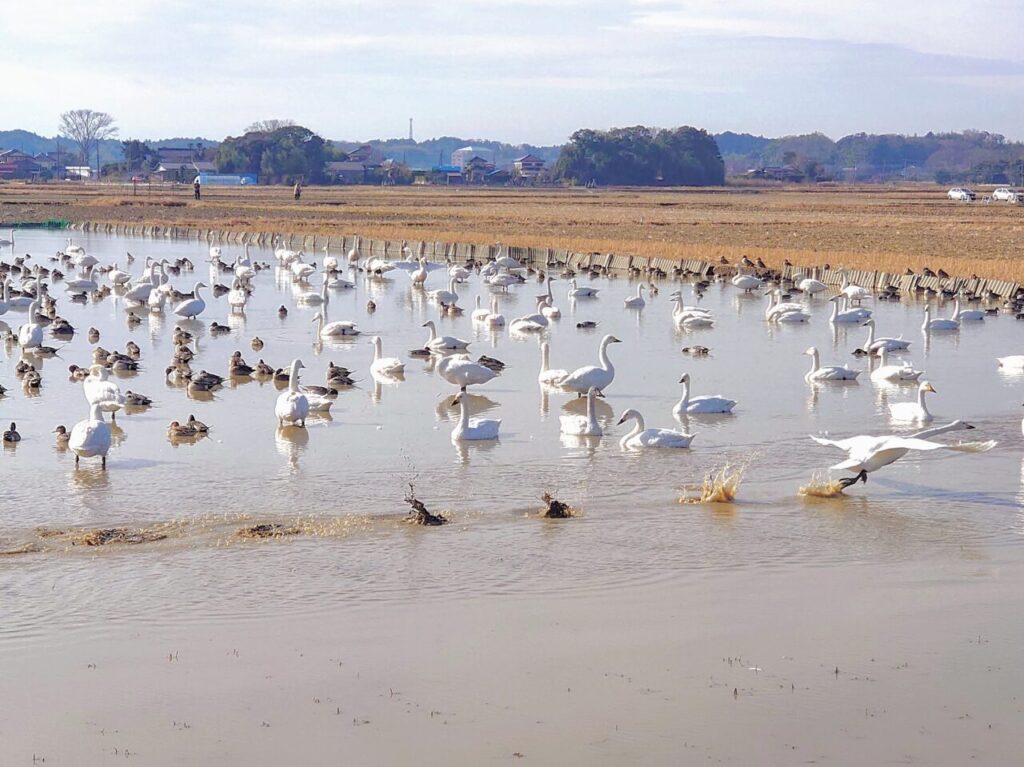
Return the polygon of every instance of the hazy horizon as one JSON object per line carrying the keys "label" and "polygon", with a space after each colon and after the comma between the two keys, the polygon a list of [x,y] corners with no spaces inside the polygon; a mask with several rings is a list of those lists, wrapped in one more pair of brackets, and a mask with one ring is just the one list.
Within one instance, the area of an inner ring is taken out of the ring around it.
{"label": "hazy horizon", "polygon": [[1021,140],[1016,104],[1024,89],[1024,57],[1015,38],[1024,8],[1007,0],[982,0],[969,6],[945,0],[896,4],[867,0],[854,7],[824,8],[809,0],[727,0],[713,4],[680,0],[546,0],[455,0],[439,8],[401,0],[387,2],[311,0],[300,5],[227,0],[214,8],[187,0],[140,0],[132,5],[103,0],[81,5],[55,0],[36,4],[5,9],[8,28],[16,31],[0,54],[6,74],[5,123],[47,136],[56,135],[59,112],[83,106],[112,113],[124,138],[237,135],[254,119],[289,118],[337,141],[405,137],[413,116],[415,138],[463,136],[539,145],[561,144],[579,127],[692,124],[715,133],[731,131],[771,136],[822,132],[834,138],[856,132],[917,134],[978,128]]}

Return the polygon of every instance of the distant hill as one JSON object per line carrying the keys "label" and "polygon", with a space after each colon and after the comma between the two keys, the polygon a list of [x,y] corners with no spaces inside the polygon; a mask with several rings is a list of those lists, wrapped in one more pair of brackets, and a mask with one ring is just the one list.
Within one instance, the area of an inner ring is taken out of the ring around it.
{"label": "distant hill", "polygon": [[406,139],[378,139],[367,141],[336,140],[331,142],[335,148],[345,151],[350,151],[361,145],[369,144],[388,158],[404,161],[411,169],[427,169],[440,164],[449,164],[453,151],[468,146],[481,150],[479,154],[499,167],[510,164],[515,159],[529,153],[544,159],[550,168],[556,161],[561,151],[561,146],[537,146],[526,144],[515,145],[486,139],[468,139],[445,136],[417,142]]}

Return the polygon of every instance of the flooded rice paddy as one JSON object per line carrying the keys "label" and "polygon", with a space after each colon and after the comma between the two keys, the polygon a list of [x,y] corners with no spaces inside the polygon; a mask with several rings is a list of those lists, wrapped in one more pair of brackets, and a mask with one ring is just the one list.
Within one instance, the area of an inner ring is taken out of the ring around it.
{"label": "flooded rice paddy", "polygon": [[[789,746],[808,749],[825,763],[867,763],[913,756],[928,764],[1019,752],[1019,705],[1007,690],[1022,679],[1009,638],[1019,633],[1024,452],[1021,448],[1022,376],[998,370],[995,357],[1024,353],[1023,325],[1004,313],[957,332],[922,336],[923,300],[870,301],[880,334],[911,339],[907,355],[937,390],[928,400],[937,424],[964,418],[976,428],[938,438],[998,440],[986,454],[914,453],[834,498],[800,492],[845,456],[808,438],[915,431],[889,422],[888,405],[916,397],[916,386],[852,382],[806,383],[809,345],[820,349],[822,362],[869,370],[851,351],[864,343],[867,328],[830,326],[828,301],[811,299],[809,324],[768,325],[764,298],[715,282],[698,302],[716,318],[713,329],[676,330],[668,293],[680,286],[687,304],[697,303],[691,284],[662,279],[643,311],[623,308],[638,283],[625,276],[579,280],[601,289],[599,299],[568,300],[566,279],[552,285],[562,316],[541,334],[514,334],[470,321],[476,295],[492,295],[476,275],[458,289],[465,316],[448,318],[400,271],[330,292],[329,319],[355,321],[362,335],[314,344],[314,307],[300,300],[309,291],[276,267],[272,251],[253,248],[252,257],[273,267],[258,273],[245,314],[232,316],[222,295],[195,322],[148,314],[131,326],[122,299],[71,304],[57,282],[58,312],[78,330],[56,357],[36,362],[44,379],[38,395],[25,392],[14,372],[21,352],[8,344],[0,365],[0,423],[16,422],[23,440],[0,451],[0,655],[10,690],[35,691],[68,721],[63,731],[5,693],[0,712],[0,744],[23,760],[43,751],[80,757],[63,763],[104,764],[128,748],[181,764],[201,754],[327,763],[324,749],[342,742],[366,759],[399,762],[418,753],[388,737],[403,728],[432,747],[439,763],[480,763],[533,755],[539,763],[662,763],[686,753],[733,763],[797,763]],[[279,368],[301,358],[304,384],[323,384],[329,362],[351,369],[356,385],[340,391],[328,417],[310,417],[306,429],[277,427],[273,381],[232,380],[208,396],[194,396],[165,378],[176,324],[197,335],[193,369],[225,374],[232,351]],[[107,472],[56,447],[53,430],[88,416],[81,384],[69,380],[67,366],[91,363],[90,326],[107,350],[141,346],[142,370],[116,378],[121,388],[150,396],[154,406],[117,415]],[[436,371],[437,359],[409,357],[427,338],[426,320],[508,366],[499,377],[468,392],[473,416],[502,419],[499,441],[452,444],[454,389]],[[607,332],[622,340],[608,349],[617,374],[597,406],[603,439],[560,436],[559,415],[584,412],[584,400],[537,385],[541,339],[550,342],[552,368],[596,364],[598,343]],[[671,415],[687,371],[695,394],[720,394],[739,401],[732,415],[690,416],[682,426],[695,437],[689,450],[622,451],[619,414],[635,407],[653,427],[681,428]],[[89,254],[139,275],[144,258],[190,258],[197,268],[171,279],[184,292],[197,282],[230,284],[231,275],[209,272],[206,243],[76,236]],[[365,675],[346,676],[344,709],[345,735],[322,730],[292,706],[322,674],[295,659],[302,654],[359,658]],[[997,727],[955,738],[920,701],[937,694]],[[90,664],[112,668],[108,691],[126,685],[146,703],[134,711],[77,679]],[[542,286],[534,278],[495,295],[507,320],[532,312]],[[44,263],[65,244],[62,233],[19,231],[16,254]],[[283,679],[268,713],[216,712],[218,694],[250,706],[267,674]],[[404,381],[376,380],[369,372],[374,334],[406,364]],[[452,524],[430,529],[404,524],[408,483],[432,512],[444,512]],[[212,428],[207,438],[171,443],[166,425],[193,414]],[[248,741],[273,725],[304,742],[293,752]],[[177,646],[191,647],[193,686],[166,677]],[[572,505],[573,520],[540,520],[544,492]],[[244,673],[223,664],[240,643],[261,659]],[[463,725],[455,741],[437,733],[435,706]],[[530,723],[565,714],[563,737]],[[690,715],[701,722],[689,735],[675,734],[673,721]],[[705,486],[715,475],[730,479],[735,498]],[[549,698],[553,679],[586,697]],[[268,539],[239,533],[258,525],[281,525]],[[26,311],[11,309],[0,321],[16,332]],[[185,734],[171,711],[191,708],[193,720]],[[398,706],[386,669],[406,684]],[[710,346],[707,357],[684,356],[682,346]],[[433,272],[426,288],[445,287],[444,272]],[[645,693],[624,681],[634,666]],[[95,535],[109,528],[125,531],[108,542]],[[114,720],[121,720],[120,740],[105,736]],[[899,676],[903,661],[928,670]],[[739,720],[751,738],[727,735]],[[759,702],[737,713],[745,695]],[[243,251],[225,245],[225,262]],[[231,330],[211,335],[213,321]]]}

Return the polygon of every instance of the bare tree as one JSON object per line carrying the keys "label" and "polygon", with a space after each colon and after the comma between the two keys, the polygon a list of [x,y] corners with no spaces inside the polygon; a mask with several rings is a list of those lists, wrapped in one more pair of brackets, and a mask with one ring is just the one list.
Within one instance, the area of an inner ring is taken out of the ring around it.
{"label": "bare tree", "polygon": [[98,151],[99,142],[117,135],[118,129],[114,124],[114,118],[107,113],[95,111],[90,109],[76,109],[61,114],[59,128],[60,135],[70,139],[79,146],[83,164],[88,165],[90,157],[94,150]]}
{"label": "bare tree", "polygon": [[290,127],[295,125],[294,121],[290,119],[268,119],[255,121],[246,128],[246,133],[256,132],[267,133],[271,133],[281,128]]}

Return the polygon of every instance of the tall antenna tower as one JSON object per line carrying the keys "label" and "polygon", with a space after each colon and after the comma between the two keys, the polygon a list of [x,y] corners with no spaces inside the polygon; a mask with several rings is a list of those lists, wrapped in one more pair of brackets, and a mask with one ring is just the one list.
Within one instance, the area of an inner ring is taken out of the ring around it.
{"label": "tall antenna tower", "polygon": [[409,117],[409,140],[410,142],[414,141],[413,134],[413,118]]}

